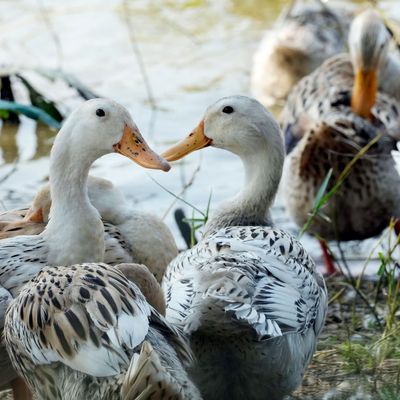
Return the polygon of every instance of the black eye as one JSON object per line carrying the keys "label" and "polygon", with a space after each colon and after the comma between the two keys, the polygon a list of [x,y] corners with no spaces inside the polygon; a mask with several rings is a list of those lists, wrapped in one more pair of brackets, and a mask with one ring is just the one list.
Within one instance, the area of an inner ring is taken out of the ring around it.
{"label": "black eye", "polygon": [[230,113],[234,112],[234,109],[230,106],[225,106],[222,111],[223,112],[227,114],[231,114]]}
{"label": "black eye", "polygon": [[105,116],[105,112],[104,110],[99,108],[99,109],[96,110],[96,115],[99,117],[101,117]]}

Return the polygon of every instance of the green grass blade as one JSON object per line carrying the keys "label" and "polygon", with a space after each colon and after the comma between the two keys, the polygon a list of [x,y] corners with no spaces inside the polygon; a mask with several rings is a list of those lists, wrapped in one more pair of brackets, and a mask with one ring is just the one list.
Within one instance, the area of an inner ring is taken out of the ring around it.
{"label": "green grass blade", "polygon": [[184,199],[180,197],[174,193],[164,186],[150,175],[148,173],[147,175],[151,180],[168,193],[174,197],[178,200],[181,201],[190,207],[194,210],[198,212],[204,217],[205,217],[205,214],[199,209]]}
{"label": "green grass blade", "polygon": [[323,204],[322,205],[322,200],[324,196],[327,189],[328,184],[331,178],[333,171],[333,170],[334,169],[330,168],[321,185],[316,196],[314,204],[314,209],[320,209]]}

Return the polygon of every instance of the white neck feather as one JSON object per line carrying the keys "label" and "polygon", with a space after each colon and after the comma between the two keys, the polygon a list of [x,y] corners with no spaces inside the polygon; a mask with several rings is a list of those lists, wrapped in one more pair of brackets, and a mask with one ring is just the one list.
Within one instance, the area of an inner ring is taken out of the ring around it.
{"label": "white neck feather", "polygon": [[52,204],[49,222],[43,234],[50,248],[49,262],[53,265],[66,265],[74,263],[91,262],[103,262],[105,249],[104,236],[104,228],[99,214],[89,201],[87,183],[88,174],[91,164],[101,155],[82,147],[61,130],[54,143],[50,158],[50,185]]}
{"label": "white neck feather", "polygon": [[283,161],[284,158],[283,149],[278,148],[271,152],[271,149],[266,146],[258,149],[258,151],[241,155],[241,157],[245,170],[245,184],[242,190],[234,198],[223,203],[216,211],[206,226],[205,235],[210,232],[216,229],[228,226],[244,226],[269,225],[272,223],[269,216],[269,210],[274,200],[279,184],[282,173]]}

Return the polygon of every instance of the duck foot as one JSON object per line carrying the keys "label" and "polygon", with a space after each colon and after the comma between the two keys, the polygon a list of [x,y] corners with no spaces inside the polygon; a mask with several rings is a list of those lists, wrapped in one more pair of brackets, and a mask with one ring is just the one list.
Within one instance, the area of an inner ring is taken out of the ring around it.
{"label": "duck foot", "polygon": [[24,380],[20,377],[18,377],[12,381],[11,384],[12,389],[13,393],[13,399],[16,400],[33,400],[32,395],[27,385]]}
{"label": "duck foot", "polygon": [[319,240],[320,245],[322,250],[323,259],[326,270],[326,275],[330,275],[339,273],[335,266],[331,256],[329,252],[328,247],[325,241],[323,240]]}

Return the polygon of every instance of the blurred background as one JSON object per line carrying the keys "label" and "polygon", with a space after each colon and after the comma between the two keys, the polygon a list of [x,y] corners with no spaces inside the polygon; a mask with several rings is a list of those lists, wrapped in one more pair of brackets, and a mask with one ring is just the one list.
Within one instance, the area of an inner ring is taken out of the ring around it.
{"label": "blurred background", "polygon": [[[32,88],[53,102],[64,117],[86,96],[95,95],[109,97],[126,106],[144,135],[157,151],[162,151],[170,144],[188,134],[201,118],[206,107],[221,97],[233,94],[250,95],[250,74],[253,55],[265,31],[270,28],[287,2],[272,0],[175,0],[125,0],[71,0],[67,2],[59,0],[0,0],[0,70],[2,78],[10,76],[15,101],[29,105]],[[92,174],[112,180],[139,209],[152,211],[165,218],[176,237],[180,248],[185,247],[173,219],[173,210],[180,205],[190,217],[193,211],[158,185],[155,181],[200,209],[205,210],[211,194],[211,208],[240,189],[243,173],[240,161],[234,156],[220,150],[210,148],[205,151],[196,153],[176,164],[168,174],[141,169],[136,165],[116,155],[107,155],[94,165]],[[0,138],[0,210],[6,210],[24,205],[30,202],[39,185],[47,180],[49,162],[48,155],[57,130],[20,115],[20,124],[2,123]],[[372,242],[346,244],[347,259],[360,262],[361,269]],[[286,216],[279,195],[272,214],[277,225],[296,233],[295,227]],[[400,3],[396,0],[379,1],[379,8],[391,18],[400,19]],[[321,254],[318,245],[309,236],[302,238],[314,257],[319,261]],[[352,8],[368,3],[346,1],[333,3]]]}

